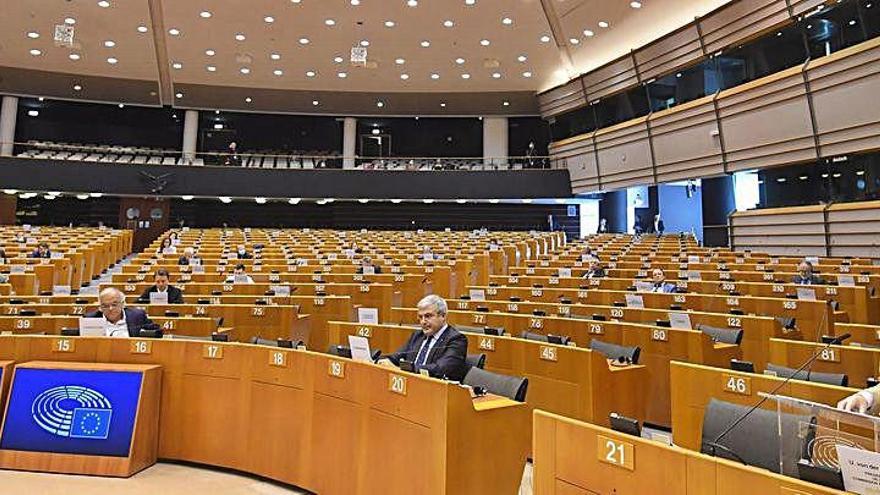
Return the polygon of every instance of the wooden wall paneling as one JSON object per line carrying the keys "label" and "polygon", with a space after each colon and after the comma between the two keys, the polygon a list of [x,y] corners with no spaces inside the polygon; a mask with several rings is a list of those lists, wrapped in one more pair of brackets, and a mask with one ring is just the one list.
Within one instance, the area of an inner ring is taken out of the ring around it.
{"label": "wooden wall paneling", "polygon": [[690,178],[716,175],[724,173],[724,167],[721,142],[714,107],[712,101],[716,95],[712,95],[669,109],[649,115],[657,172],[657,182],[662,183]]}
{"label": "wooden wall paneling", "polygon": [[538,95],[538,102],[541,115],[545,118],[563,113],[587,105],[587,98],[580,78],[576,79]]}
{"label": "wooden wall paneling", "polygon": [[594,133],[583,135],[551,145],[550,152],[553,161],[558,161],[558,166],[568,169],[570,176],[573,194],[598,191],[601,187],[600,177],[596,157]]}
{"label": "wooden wall paneling", "polygon": [[737,43],[758,35],[769,29],[776,28],[790,19],[788,8],[785,0],[741,0],[729,3],[726,7],[698,20],[702,34],[707,53],[711,54]]}
{"label": "wooden wall paneling", "polygon": [[717,99],[729,172],[814,160],[818,158],[804,83],[800,67],[795,67],[720,93]]}
{"label": "wooden wall paneling", "polygon": [[595,137],[601,181],[603,189],[617,189],[635,185],[648,184],[654,183],[653,166],[647,126],[647,117],[643,117],[596,132]]}
{"label": "wooden wall paneling", "polygon": [[689,65],[702,57],[703,53],[696,24],[692,24],[635,51],[634,55],[638,71],[643,81],[662,76],[678,68]]}
{"label": "wooden wall paneling", "polygon": [[824,0],[789,0],[790,5],[792,13],[792,17],[796,17],[809,11],[816,9],[819,5],[824,6],[827,2]]}
{"label": "wooden wall paneling", "polygon": [[829,256],[852,256],[880,258],[880,201],[836,204],[829,206],[827,210],[829,241]]}
{"label": "wooden wall paneling", "polygon": [[826,157],[880,148],[880,98],[876,98],[880,91],[880,38],[876,38],[811,62],[807,65],[807,73],[817,121],[820,155]]}
{"label": "wooden wall paneling", "polygon": [[636,69],[631,56],[627,55],[622,58],[593,71],[583,76],[583,83],[587,94],[590,101],[596,100],[634,86],[639,83]]}
{"label": "wooden wall paneling", "polygon": [[796,256],[827,256],[825,238],[824,205],[799,207],[755,210],[743,212],[735,212],[730,216],[731,226],[731,248],[738,250],[750,249],[763,252]]}

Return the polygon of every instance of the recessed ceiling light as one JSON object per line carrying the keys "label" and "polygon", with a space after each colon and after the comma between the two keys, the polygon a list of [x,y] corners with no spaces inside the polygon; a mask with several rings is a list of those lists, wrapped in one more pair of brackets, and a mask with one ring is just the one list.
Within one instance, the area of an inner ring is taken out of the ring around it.
{"label": "recessed ceiling light", "polygon": [[467,202],[467,200],[465,199],[458,199],[457,198],[456,203],[461,204],[466,204]]}
{"label": "recessed ceiling light", "polygon": [[118,106],[119,108],[123,108],[126,106],[122,103],[119,103]]}
{"label": "recessed ceiling light", "polygon": [[608,22],[604,21],[599,21],[598,25],[602,28],[607,28],[611,25]]}
{"label": "recessed ceiling light", "polygon": [[409,75],[405,73],[404,73],[400,75],[400,79],[404,80],[408,80],[409,79]]}
{"label": "recessed ceiling light", "polygon": [[444,108],[448,105],[444,102],[441,102],[440,105],[440,106]]}
{"label": "recessed ceiling light", "polygon": [[637,1],[631,1],[630,4],[631,7],[635,9],[638,9],[642,7],[642,6],[641,2]]}
{"label": "recessed ceiling light", "polygon": [[182,200],[186,201],[190,201],[195,198],[194,197],[193,195],[182,195],[181,198]]}
{"label": "recessed ceiling light", "polygon": [[240,67],[240,72],[245,75],[250,73],[250,69],[247,67],[242,67],[241,69]]}
{"label": "recessed ceiling light", "polygon": [[313,106],[317,106],[321,103],[317,100],[313,100],[312,103]]}
{"label": "recessed ceiling light", "polygon": [[445,20],[443,23],[444,27],[448,27],[446,28],[452,27],[454,26],[454,22],[451,20]]}
{"label": "recessed ceiling light", "polygon": [[169,34],[173,36],[177,36],[181,34],[180,30],[176,28],[170,28],[168,31]]}
{"label": "recessed ceiling light", "polygon": [[247,38],[246,37],[245,35],[241,33],[237,33],[236,35],[235,33],[235,39],[238,41],[243,41]]}
{"label": "recessed ceiling light", "polygon": [[428,40],[424,40],[420,42],[420,44],[421,46],[426,48],[430,46],[430,42]]}
{"label": "recessed ceiling light", "polygon": [[508,101],[503,101],[502,105],[506,107],[509,106],[510,106],[510,102]]}
{"label": "recessed ceiling light", "polygon": [[397,58],[396,60],[395,58],[395,62],[398,66],[399,65],[405,64],[405,59],[401,58]]}
{"label": "recessed ceiling light", "polygon": [[213,14],[209,11],[203,11],[198,15],[203,18],[210,18],[212,15]]}
{"label": "recessed ceiling light", "polygon": [[184,94],[179,92],[175,94],[175,97],[179,99],[183,98]]}
{"label": "recessed ceiling light", "polygon": [[390,28],[394,27],[396,24],[394,21],[390,20],[386,20],[384,23],[385,27]]}
{"label": "recessed ceiling light", "polygon": [[76,24],[76,19],[75,19],[71,17],[68,17],[64,19],[64,23],[69,25],[73,25]]}
{"label": "recessed ceiling light", "polygon": [[459,57],[455,59],[455,63],[460,65],[465,63],[465,59],[460,57]]}
{"label": "recessed ceiling light", "polygon": [[523,77],[528,78],[532,77],[532,72],[528,71],[526,71],[522,73],[522,75]]}
{"label": "recessed ceiling light", "polygon": [[73,89],[76,91],[80,91],[82,90],[82,86],[78,84],[77,84],[73,86]]}
{"label": "recessed ceiling light", "polygon": [[32,49],[31,48],[30,53],[32,56],[38,56],[42,54],[42,51],[38,49]]}
{"label": "recessed ceiling light", "polygon": [[402,200],[400,199],[391,199],[390,201],[394,204],[398,204],[402,202]]}
{"label": "recessed ceiling light", "polygon": [[46,99],[43,97],[38,97],[38,101],[42,102]]}
{"label": "recessed ceiling light", "polygon": [[39,116],[39,111],[35,110],[29,110],[28,112],[28,116],[32,117],[36,117]]}
{"label": "recessed ceiling light", "polygon": [[27,33],[28,38],[35,39],[39,38],[40,36],[41,35],[37,32],[32,31],[32,32]]}
{"label": "recessed ceiling light", "polygon": [[519,55],[517,58],[518,61],[522,63],[526,62],[527,60],[527,56],[525,55]]}
{"label": "recessed ceiling light", "polygon": [[336,75],[340,78],[344,78],[343,79],[347,77],[347,73],[345,72],[340,72]]}
{"label": "recessed ceiling light", "polygon": [[570,38],[570,40],[569,40],[571,44],[576,45],[580,43],[580,40],[576,38]]}
{"label": "recessed ceiling light", "polygon": [[272,53],[271,52],[270,57],[272,60],[280,60],[281,56],[280,54],[276,53]]}
{"label": "recessed ceiling light", "polygon": [[316,76],[316,72],[310,70],[305,73],[307,77],[314,77]]}
{"label": "recessed ceiling light", "polygon": [[85,200],[89,198],[89,194],[77,194],[76,197],[81,200]]}
{"label": "recessed ceiling light", "polygon": [[176,62],[175,61],[172,65],[173,68],[177,70],[183,69],[181,68],[183,67],[182,63]]}
{"label": "recessed ceiling light", "polygon": [[468,73],[463,73],[462,75],[461,73],[461,78],[464,79],[470,79],[471,75]]}
{"label": "recessed ceiling light", "polygon": [[335,63],[342,63],[344,60],[344,58],[340,56],[337,56],[333,59]]}
{"label": "recessed ceiling light", "polygon": [[297,4],[301,3],[301,0],[290,0],[291,2],[292,3]]}
{"label": "recessed ceiling light", "polygon": [[214,72],[217,70],[216,66],[211,65],[207,65],[209,66],[206,66],[206,70],[210,72]]}
{"label": "recessed ceiling light", "polygon": [[498,199],[492,199],[488,201],[493,204],[497,204],[501,201]]}
{"label": "recessed ceiling light", "polygon": [[482,39],[480,42],[481,45],[484,46],[488,46],[491,44],[490,40],[486,39]]}
{"label": "recessed ceiling light", "polygon": [[465,4],[471,6],[475,4],[476,2],[476,0],[465,0]]}
{"label": "recessed ceiling light", "polygon": [[418,5],[418,1],[416,0],[407,0],[407,5],[410,7],[415,7]]}
{"label": "recessed ceiling light", "polygon": [[500,79],[502,76],[502,74],[498,72],[496,72],[492,74],[492,77],[495,79]]}
{"label": "recessed ceiling light", "polygon": [[98,2],[97,1],[98,6],[104,8],[109,8],[111,4],[110,3],[110,2],[106,0],[102,0]]}
{"label": "recessed ceiling light", "polygon": [[305,45],[310,43],[310,41],[308,38],[304,37],[298,40],[300,44]]}
{"label": "recessed ceiling light", "polygon": [[328,26],[334,26],[336,23],[334,19],[328,19],[325,19],[324,23]]}
{"label": "recessed ceiling light", "polygon": [[370,44],[371,43],[367,40],[365,39],[360,41],[360,45],[364,47],[368,47]]}
{"label": "recessed ceiling light", "polygon": [[360,0],[350,0],[350,4],[354,6],[356,6],[360,5]]}
{"label": "recessed ceiling light", "polygon": [[111,40],[105,40],[104,42],[104,46],[108,48],[112,48],[116,46],[116,45],[115,41]]}
{"label": "recessed ceiling light", "polygon": [[273,71],[273,74],[276,76],[282,76],[283,74],[283,70],[277,69]]}
{"label": "recessed ceiling light", "polygon": [[145,33],[149,30],[148,29],[145,25],[141,25],[137,27],[137,31],[140,33]]}
{"label": "recessed ceiling light", "polygon": [[290,198],[288,201],[289,204],[294,205],[295,205],[301,202],[301,198]]}
{"label": "recessed ceiling light", "polygon": [[381,108],[385,106],[385,104],[384,102],[380,100],[381,101],[377,101],[376,106],[379,108]]}
{"label": "recessed ceiling light", "polygon": [[591,37],[595,35],[595,34],[592,30],[586,29],[583,32],[584,35],[588,37]]}
{"label": "recessed ceiling light", "polygon": [[252,102],[252,98],[250,97],[246,97],[245,100],[246,103],[250,103]]}
{"label": "recessed ceiling light", "polygon": [[274,23],[275,19],[273,16],[265,16],[263,20],[264,20],[265,23]]}
{"label": "recessed ceiling light", "polygon": [[68,55],[69,59],[73,61],[77,61],[80,60],[81,56],[81,55],[76,53],[72,53]]}
{"label": "recessed ceiling light", "polygon": [[114,57],[109,57],[108,59],[107,57],[107,62],[112,65],[114,65],[118,63],[118,59]]}
{"label": "recessed ceiling light", "polygon": [[440,75],[437,73],[432,73],[430,76],[431,79],[436,80],[440,78]]}
{"label": "recessed ceiling light", "polygon": [[506,17],[502,19],[502,24],[507,25],[511,25],[513,24],[513,20],[511,19],[512,18]]}
{"label": "recessed ceiling light", "polygon": [[539,38],[542,43],[546,43],[550,42],[551,37],[547,35],[543,35]]}
{"label": "recessed ceiling light", "polygon": [[435,200],[433,199],[422,199],[423,203],[428,204],[430,204],[434,203]]}
{"label": "recessed ceiling light", "polygon": [[222,196],[217,198],[225,204],[231,203],[232,201],[232,199],[230,197]]}
{"label": "recessed ceiling light", "polygon": [[205,54],[208,56],[213,56],[216,54],[215,50],[211,49],[209,49],[205,51]]}

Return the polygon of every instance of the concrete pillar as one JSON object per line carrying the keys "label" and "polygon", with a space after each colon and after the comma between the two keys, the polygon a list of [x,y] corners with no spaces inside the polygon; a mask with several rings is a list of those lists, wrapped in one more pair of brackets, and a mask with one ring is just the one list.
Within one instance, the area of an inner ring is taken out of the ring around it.
{"label": "concrete pillar", "polygon": [[355,162],[357,135],[357,119],[352,117],[344,117],[344,123],[343,146],[343,169],[350,169],[355,168]]}
{"label": "concrete pillar", "polygon": [[483,117],[483,153],[484,163],[488,165],[499,165],[507,163],[508,153],[508,117]]}
{"label": "concrete pillar", "polygon": [[185,115],[182,150],[183,159],[185,164],[190,164],[196,157],[197,142],[199,119],[199,112],[195,110],[186,110]]}
{"label": "concrete pillar", "polygon": [[18,105],[18,97],[12,96],[3,96],[2,103],[2,108],[0,108],[0,156],[12,156],[13,152],[13,145],[15,134]]}

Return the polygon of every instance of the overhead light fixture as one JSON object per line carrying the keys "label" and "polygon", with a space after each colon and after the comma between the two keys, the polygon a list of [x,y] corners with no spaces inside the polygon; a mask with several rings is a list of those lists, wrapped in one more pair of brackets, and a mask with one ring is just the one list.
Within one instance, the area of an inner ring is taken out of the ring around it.
{"label": "overhead light fixture", "polygon": [[37,32],[32,31],[27,34],[28,38],[33,39],[38,39],[40,36],[41,35]]}
{"label": "overhead light fixture", "polygon": [[580,40],[576,38],[570,38],[570,40],[569,40],[572,45],[576,45],[580,43]]}
{"label": "overhead light fixture", "polygon": [[407,0],[407,6],[411,7],[415,7],[418,6],[418,1],[416,0]]}
{"label": "overhead light fixture", "polygon": [[93,193],[89,193],[89,196],[93,198],[99,198],[103,196],[103,193],[97,192],[91,192]]}
{"label": "overhead light fixture", "polygon": [[203,18],[207,18],[205,19],[212,17],[212,13],[209,11],[203,11],[198,15]]}
{"label": "overhead light fixture", "polygon": [[783,183],[787,181],[788,180],[784,177],[780,177],[775,180],[779,183]]}
{"label": "overhead light fixture", "polygon": [[325,198],[324,201],[328,203],[333,203],[335,200],[335,198]]}
{"label": "overhead light fixture", "polygon": [[422,202],[426,204],[430,204],[434,203],[435,200],[433,199],[423,199]]}
{"label": "overhead light fixture", "polygon": [[245,100],[246,103],[250,103],[252,102],[252,98],[250,97],[246,97]]}
{"label": "overhead light fixture", "polygon": [[598,24],[600,28],[607,28],[611,25],[606,21],[599,21]]}
{"label": "overhead light fixture", "polygon": [[540,40],[542,43],[546,43],[550,42],[551,39],[550,36],[546,35],[542,35],[540,38]]}
{"label": "overhead light fixture", "polygon": [[398,204],[402,202],[402,200],[400,199],[390,199],[391,203],[396,204]]}
{"label": "overhead light fixture", "polygon": [[181,68],[183,67],[182,63],[178,62],[174,62],[173,64],[172,62],[172,67],[177,70],[183,69]]}
{"label": "overhead light fixture", "polygon": [[451,20],[445,20],[443,23],[444,27],[450,28],[454,26],[454,22]]}
{"label": "overhead light fixture", "polygon": [[168,31],[169,34],[173,36],[179,36],[181,33],[179,29],[175,28],[170,28]]}
{"label": "overhead light fixture", "polygon": [[119,103],[118,106],[118,108],[122,109],[123,108],[126,106],[122,103]]}
{"label": "overhead light fixture", "polygon": [[799,179],[803,181],[806,180],[808,180],[809,177],[806,175],[803,175],[799,176]]}
{"label": "overhead light fixture", "polygon": [[362,204],[366,204],[370,202],[370,200],[365,198],[361,198],[363,199],[358,199],[358,202]]}
{"label": "overhead light fixture", "polygon": [[527,61],[527,56],[525,55],[519,55],[517,58],[517,60],[521,63],[523,63]]}
{"label": "overhead light fixture", "polygon": [[492,74],[492,77],[495,79],[500,79],[502,76],[502,74],[498,72],[496,72]]}
{"label": "overhead light fixture", "polygon": [[236,33],[235,36],[234,36],[237,41],[242,41],[246,40],[246,36],[244,34],[240,33]]}
{"label": "overhead light fixture", "polygon": [[271,59],[276,61],[281,59],[281,55],[277,53],[271,53],[270,56]]}
{"label": "overhead light fixture", "polygon": [[89,199],[89,194],[78,194],[77,193],[76,198],[80,200],[85,200]]}
{"label": "overhead light fixture", "polygon": [[148,28],[144,25],[141,25],[137,27],[137,31],[140,33],[144,33],[148,32]]}
{"label": "overhead light fixture", "polygon": [[250,73],[250,69],[247,67],[244,67],[240,68],[240,70],[241,73],[246,75]]}
{"label": "overhead light fixture", "polygon": [[298,40],[300,44],[305,45],[309,44],[310,42],[309,38],[303,37]]}
{"label": "overhead light fixture", "polygon": [[458,199],[457,198],[456,203],[461,204],[466,204],[467,202],[467,200],[465,199]]}
{"label": "overhead light fixture", "polygon": [[443,109],[444,108],[448,105],[444,102],[441,102],[440,105]]}
{"label": "overhead light fixture", "polygon": [[8,195],[14,195],[18,193],[18,190],[14,189],[3,189],[3,193],[7,194]]}
{"label": "overhead light fixture", "polygon": [[469,79],[470,79],[471,75],[468,73],[463,73],[462,75],[461,73],[461,78],[466,80]]}
{"label": "overhead light fixture", "polygon": [[460,57],[455,59],[455,63],[460,65],[465,63],[465,59]]}
{"label": "overhead light fixture", "polygon": [[357,6],[360,5],[360,0],[350,0],[350,4],[353,6]]}
{"label": "overhead light fixture", "polygon": [[334,26],[336,23],[334,19],[328,19],[325,19],[324,23],[328,26]]}
{"label": "overhead light fixture", "polygon": [[340,78],[344,78],[343,79],[347,77],[347,73],[345,72],[340,72],[336,75]]}
{"label": "overhead light fixture", "polygon": [[393,28],[396,24],[394,21],[390,20],[386,20],[384,23],[385,27],[389,28]]}
{"label": "overhead light fixture", "polygon": [[508,101],[503,101],[502,105],[506,107],[509,106],[510,106],[510,102]]}
{"label": "overhead light fixture", "polygon": [[64,19],[64,23],[68,25],[75,25],[76,23],[76,19],[71,17],[68,17]]}
{"label": "overhead light fixture", "polygon": [[376,104],[377,107],[381,108],[385,106],[385,103],[383,101],[379,100]]}
{"label": "overhead light fixture", "polygon": [[313,100],[312,103],[313,106],[317,106],[321,103],[317,100]]}
{"label": "overhead light fixture", "polygon": [[292,205],[296,205],[300,203],[301,202],[301,198],[290,198],[288,201],[288,203]]}
{"label": "overhead light fixture", "polygon": [[275,22],[275,18],[272,16],[265,16],[263,20],[264,20],[265,23],[273,23]]}
{"label": "overhead light fixture", "polygon": [[502,20],[502,24],[507,25],[509,25],[508,26],[513,24],[513,20],[512,19],[508,17],[504,17]]}
{"label": "overhead light fixture", "polygon": [[195,198],[194,197],[193,195],[185,195],[181,196],[181,199],[185,201],[190,201]]}
{"label": "overhead light fixture", "polygon": [[42,51],[38,49],[31,49],[29,53],[33,56],[40,56],[42,53]]}
{"label": "overhead light fixture", "polygon": [[218,197],[218,198],[222,203],[227,204],[232,202],[232,200],[230,197],[222,196]]}
{"label": "overhead light fixture", "polygon": [[360,43],[361,46],[366,47],[370,46],[370,42],[368,40],[364,39],[365,40],[361,40]]}
{"label": "overhead light fixture", "polygon": [[333,58],[334,62],[338,64],[343,62],[344,60],[344,58],[340,56],[337,56]]}
{"label": "overhead light fixture", "polygon": [[29,110],[27,114],[31,117],[38,117],[39,115],[39,111],[37,110]]}
{"label": "overhead light fixture", "polygon": [[102,8],[109,8],[110,6],[111,5],[109,1],[105,0],[99,0],[101,1],[97,2],[97,5]]}
{"label": "overhead light fixture", "polygon": [[473,6],[476,2],[476,0],[465,0],[465,4],[469,6]]}
{"label": "overhead light fixture", "polygon": [[115,41],[111,40],[105,40],[103,44],[104,44],[104,46],[108,48],[112,48],[116,46],[116,45]]}
{"label": "overhead light fixture", "polygon": [[206,70],[210,72],[214,72],[217,70],[216,66],[211,65],[207,65],[209,66],[206,66]]}
{"label": "overhead light fixture", "polygon": [[522,76],[525,78],[531,78],[533,74],[529,71],[526,71],[522,73]]}
{"label": "overhead light fixture", "polygon": [[216,54],[215,50],[211,49],[207,49],[205,52],[206,55],[209,56],[213,56]]}
{"label": "overhead light fixture", "polygon": [[631,1],[630,4],[631,8],[638,9],[639,9],[642,7],[642,3],[638,1]]}
{"label": "overhead light fixture", "polygon": [[225,126],[221,123],[215,123],[213,126],[214,129],[217,130],[222,130],[224,127]]}
{"label": "overhead light fixture", "polygon": [[525,198],[521,200],[523,204],[528,204],[532,203],[533,200],[529,198]]}
{"label": "overhead light fixture", "polygon": [[179,99],[183,98],[184,94],[180,92],[179,92],[175,94],[175,97]]}
{"label": "overhead light fixture", "polygon": [[309,77],[311,78],[316,76],[316,72],[310,70],[305,73],[307,77]]}
{"label": "overhead light fixture", "polygon": [[76,83],[73,87],[74,90],[76,91],[80,91],[84,88],[81,85],[77,84]]}
{"label": "overhead light fixture", "polygon": [[109,57],[108,59],[107,57],[107,62],[112,65],[116,65],[118,63],[118,59],[114,57]]}
{"label": "overhead light fixture", "polygon": [[81,55],[77,53],[70,53],[68,56],[69,59],[73,61],[77,61],[81,59]]}
{"label": "overhead light fixture", "polygon": [[397,65],[401,65],[405,64],[405,59],[401,58],[398,58],[394,60]]}
{"label": "overhead light fixture", "polygon": [[595,35],[595,34],[592,30],[588,29],[585,29],[583,32],[584,35],[588,37],[591,37]]}
{"label": "overhead light fixture", "polygon": [[438,80],[440,77],[440,75],[436,73],[432,73],[430,76],[430,78],[434,80]]}
{"label": "overhead light fixture", "polygon": [[501,201],[498,199],[490,199],[489,202],[493,204],[497,204]]}
{"label": "overhead light fixture", "polygon": [[276,68],[273,72],[274,75],[277,76],[282,76],[283,74],[283,70],[277,69]]}
{"label": "overhead light fixture", "polygon": [[404,74],[400,74],[400,79],[404,80],[408,80],[409,79],[409,75],[406,73],[402,73]]}
{"label": "overhead light fixture", "polygon": [[420,42],[420,45],[425,48],[429,47],[430,45],[430,41],[426,40],[424,40]]}
{"label": "overhead light fixture", "polygon": [[267,202],[267,198],[263,197],[258,197],[254,198],[256,203],[259,204],[266,204]]}
{"label": "overhead light fixture", "polygon": [[374,135],[379,135],[381,132],[381,130],[377,128],[375,128],[371,130],[371,134]]}

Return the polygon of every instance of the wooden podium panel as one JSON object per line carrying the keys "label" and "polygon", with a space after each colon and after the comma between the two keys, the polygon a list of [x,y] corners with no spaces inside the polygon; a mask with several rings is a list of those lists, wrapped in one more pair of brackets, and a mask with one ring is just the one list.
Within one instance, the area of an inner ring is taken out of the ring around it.
{"label": "wooden podium panel", "polygon": [[[5,411],[5,403],[7,396],[7,392],[11,379],[11,374],[13,367],[13,361],[4,361],[0,360],[0,411]],[[0,426],[2,426],[2,421],[0,421]]]}
{"label": "wooden podium panel", "polygon": [[[38,425],[45,432],[48,424],[56,428],[39,439],[28,437],[28,446],[42,442],[45,448],[38,450],[21,450],[7,447],[0,449],[0,467],[7,469],[107,476],[127,477],[155,463],[157,457],[161,377],[161,367],[156,365],[136,365],[32,361],[15,366],[9,396],[5,406],[3,431],[0,435],[0,445],[6,445],[13,432],[7,428],[22,428],[10,424],[11,409],[15,407],[27,408],[29,414],[34,406],[28,404],[16,405],[15,386],[22,386],[16,375],[30,371],[85,372],[138,374],[139,387],[132,410],[130,442],[124,453],[89,453],[89,449],[84,448],[87,442],[113,442],[112,432],[126,426],[118,425],[119,419],[113,424],[113,405],[98,390],[71,391],[70,385],[82,388],[78,382],[67,385],[42,402],[54,415],[44,417]],[[77,401],[81,407],[73,409],[71,418],[66,417],[64,401]],[[38,395],[37,400],[48,392],[58,389],[56,378],[46,380],[50,388]],[[77,446],[65,445],[65,441],[80,441],[84,442]],[[8,444],[23,445],[22,440],[16,438]],[[95,403],[102,404],[103,410],[94,409]],[[28,416],[26,421],[37,421],[38,414],[32,419]],[[28,413],[18,413],[17,418],[26,417]],[[98,419],[86,421],[89,414]],[[101,424],[107,424],[101,437]],[[78,416],[82,424],[77,425]],[[59,394],[66,394],[62,400]],[[83,411],[79,417],[77,411]]]}
{"label": "wooden podium panel", "polygon": [[534,495],[639,495],[652,494],[675,495],[740,495],[744,494],[815,495],[844,494],[839,491],[787,477],[765,470],[620,433],[595,425],[537,410],[534,414]]}

